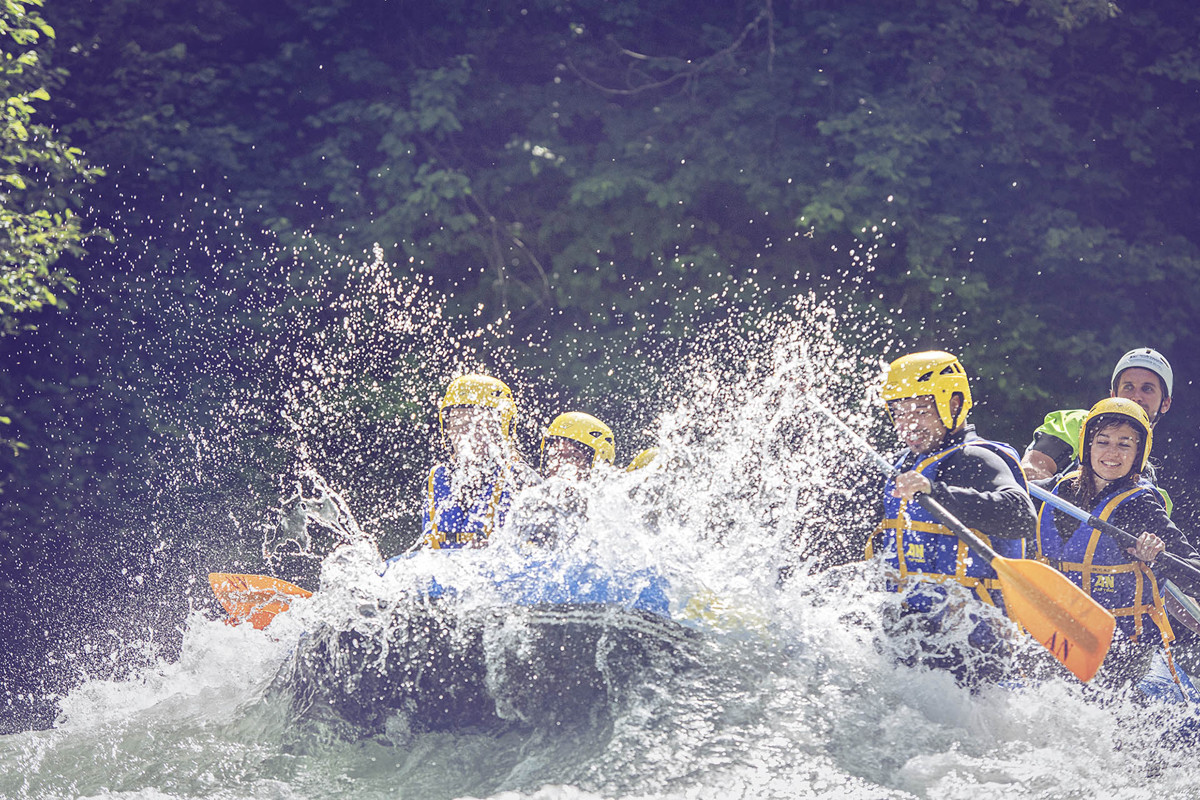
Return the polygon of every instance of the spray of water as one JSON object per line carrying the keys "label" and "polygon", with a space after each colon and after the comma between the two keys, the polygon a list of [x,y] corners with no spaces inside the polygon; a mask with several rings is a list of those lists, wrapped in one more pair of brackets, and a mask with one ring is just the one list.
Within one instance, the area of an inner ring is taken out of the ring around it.
{"label": "spray of water", "polygon": [[[154,658],[128,680],[91,679],[67,696],[57,727],[0,739],[0,795],[8,797],[393,797],[1013,797],[1132,796],[1189,792],[1198,773],[1168,735],[1189,723],[1187,708],[1142,706],[1130,693],[1089,690],[1056,672],[974,691],[911,658],[929,643],[884,627],[902,598],[884,591],[880,569],[858,561],[880,483],[872,465],[812,408],[819,401],[886,451],[888,443],[872,388],[893,344],[881,322],[843,308],[823,295],[807,295],[748,330],[737,314],[712,322],[668,365],[661,405],[641,435],[661,449],[655,463],[634,473],[601,469],[586,484],[582,515],[576,494],[551,481],[523,497],[536,521],[572,519],[548,553],[514,530],[501,530],[490,547],[451,556],[422,550],[385,568],[383,559],[410,546],[420,505],[419,474],[432,459],[430,411],[449,376],[486,367],[479,353],[498,349],[485,331],[446,332],[445,301],[409,272],[374,253],[363,261],[342,260],[295,291],[265,292],[255,309],[278,333],[206,374],[228,398],[220,418],[178,420],[193,434],[192,479],[201,483],[223,470],[267,475],[261,508],[228,513],[267,564],[310,563],[313,598],[299,602],[261,633],[191,614],[178,659]],[[538,621],[511,610],[499,585],[522,578],[539,559],[538,581],[551,588],[583,564],[615,577],[632,593],[661,578],[671,621],[645,631],[656,652],[638,663],[638,677],[618,684],[613,661],[597,659],[612,688],[573,717],[532,715],[521,688],[540,679],[528,670]],[[498,722],[484,729],[422,730],[420,716],[391,708],[361,724],[305,685],[301,653],[348,639],[369,644],[368,659],[335,661],[349,651],[329,647],[333,691],[351,692],[374,680],[370,666],[434,641],[460,669],[479,669]],[[563,399],[552,397],[525,404],[529,417],[547,419]],[[238,381],[235,366],[252,358],[265,366],[257,382]],[[512,382],[534,399],[537,380],[517,374]],[[1037,647],[1026,642],[1016,655],[1037,664]],[[431,601],[433,583],[454,591]],[[516,360],[501,349],[492,364]]]}

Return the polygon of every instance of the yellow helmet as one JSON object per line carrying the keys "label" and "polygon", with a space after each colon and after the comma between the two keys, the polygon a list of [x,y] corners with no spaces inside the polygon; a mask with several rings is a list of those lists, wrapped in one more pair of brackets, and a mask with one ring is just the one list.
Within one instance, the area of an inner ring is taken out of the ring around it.
{"label": "yellow helmet", "polygon": [[[954,430],[967,419],[967,414],[973,403],[965,370],[955,356],[943,351],[925,351],[904,356],[891,362],[882,391],[882,397],[886,403],[895,400],[930,396],[934,398],[940,419],[948,430]],[[957,415],[952,413],[951,400],[956,393],[962,395],[962,407]]]}
{"label": "yellow helmet", "polygon": [[601,460],[611,464],[615,457],[615,444],[613,432],[606,424],[593,416],[580,412],[567,412],[560,415],[553,420],[542,439],[541,450],[544,455],[546,439],[553,436],[563,437],[586,445],[594,451],[593,466]]}
{"label": "yellow helmet", "polygon": [[1135,458],[1139,473],[1144,470],[1152,447],[1152,429],[1147,415],[1142,407],[1132,400],[1110,397],[1100,401],[1091,408],[1081,427],[1079,446],[1080,460],[1085,463],[1089,456],[1090,444],[1089,440],[1100,428],[1102,422],[1108,422],[1108,417],[1122,417],[1140,432],[1139,458]]}
{"label": "yellow helmet", "polygon": [[654,447],[641,450],[632,460],[626,468],[626,472],[632,472],[647,466],[657,458],[660,448]]}
{"label": "yellow helmet", "polygon": [[512,423],[516,413],[516,405],[510,388],[500,380],[489,376],[478,374],[468,374],[452,380],[439,404],[439,424],[441,432],[445,433],[444,413],[448,408],[460,406],[486,407],[499,411],[502,432],[507,437],[511,436]]}

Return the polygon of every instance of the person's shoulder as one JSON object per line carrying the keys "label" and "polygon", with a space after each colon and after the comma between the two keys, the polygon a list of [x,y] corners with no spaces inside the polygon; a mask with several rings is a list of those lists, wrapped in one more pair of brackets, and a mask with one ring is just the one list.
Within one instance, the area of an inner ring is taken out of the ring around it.
{"label": "person's shoulder", "polygon": [[1044,417],[1044,421],[1068,421],[1072,422],[1077,421],[1082,422],[1086,417],[1088,413],[1088,409],[1080,409],[1064,409],[1048,412]]}
{"label": "person's shoulder", "polygon": [[962,452],[968,456],[990,460],[998,458],[1006,462],[1010,461],[1019,460],[1018,452],[1013,446],[1005,442],[986,438],[977,434],[974,430],[969,430],[963,440]]}
{"label": "person's shoulder", "polygon": [[1056,437],[1074,446],[1088,412],[1086,409],[1063,409],[1049,412],[1044,416],[1042,424],[1034,431],[1035,438],[1038,434]]}
{"label": "person's shoulder", "polygon": [[1143,482],[1131,480],[1127,478],[1116,484],[1108,486],[1103,498],[1098,499],[1096,513],[1107,507],[1111,508],[1110,513],[1118,517],[1143,516],[1147,513],[1165,512],[1165,503],[1160,493],[1152,486]]}
{"label": "person's shoulder", "polygon": [[1154,506],[1166,512],[1166,500],[1160,490],[1154,485],[1143,480],[1138,482],[1131,488],[1137,490],[1130,497],[1131,501],[1141,504]]}
{"label": "person's shoulder", "polygon": [[954,468],[982,476],[989,476],[993,479],[999,476],[1009,476],[1016,481],[1016,485],[1021,485],[1024,480],[1020,465],[1020,457],[1016,450],[1006,443],[973,435],[969,435],[956,453],[952,454]]}

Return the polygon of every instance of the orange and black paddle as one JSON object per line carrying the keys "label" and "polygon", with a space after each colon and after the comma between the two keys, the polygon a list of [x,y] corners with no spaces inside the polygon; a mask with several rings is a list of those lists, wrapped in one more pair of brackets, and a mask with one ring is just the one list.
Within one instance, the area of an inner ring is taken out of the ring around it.
{"label": "orange and black paddle", "polygon": [[277,614],[287,610],[294,599],[310,597],[313,593],[294,584],[268,576],[249,574],[209,573],[209,582],[215,595],[228,614],[230,624],[239,624],[248,620],[255,629],[261,630],[269,624]]}
{"label": "orange and black paddle", "polygon": [[[1064,575],[1039,561],[1004,558],[929,495],[920,494],[916,499],[919,504],[951,530],[975,553],[988,561],[997,574],[1009,617],[1022,626],[1058,660],[1082,681],[1088,681],[1094,676],[1110,648],[1115,626],[1114,616]],[[864,439],[815,398],[810,402],[861,448],[889,475],[895,471],[894,466],[884,458]]]}

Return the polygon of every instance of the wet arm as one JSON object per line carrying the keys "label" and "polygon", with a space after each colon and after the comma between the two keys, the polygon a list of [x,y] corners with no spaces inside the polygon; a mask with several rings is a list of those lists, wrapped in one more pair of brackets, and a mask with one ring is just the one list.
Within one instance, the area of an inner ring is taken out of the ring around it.
{"label": "wet arm", "polygon": [[1013,539],[1033,537],[1036,521],[1033,504],[1028,494],[1017,482],[1004,458],[991,450],[977,446],[969,446],[956,454],[951,462],[947,463],[939,475],[943,479],[934,483],[931,495],[969,527],[979,530],[990,536]]}
{"label": "wet arm", "polygon": [[[1182,559],[1200,573],[1200,555],[1184,533],[1171,520],[1162,504],[1156,499],[1145,497],[1127,511],[1123,509],[1118,509],[1113,524],[1132,535],[1138,536],[1144,532],[1150,532],[1162,539],[1166,547],[1166,551]],[[1191,580],[1172,574],[1172,579],[1190,592],[1200,591],[1200,580]],[[1154,564],[1157,573],[1164,564],[1157,558]]]}
{"label": "wet arm", "polygon": [[1037,478],[1047,478],[1062,472],[1068,468],[1074,459],[1074,447],[1056,436],[1039,431],[1027,448],[1022,459],[1022,464],[1031,476]]}

